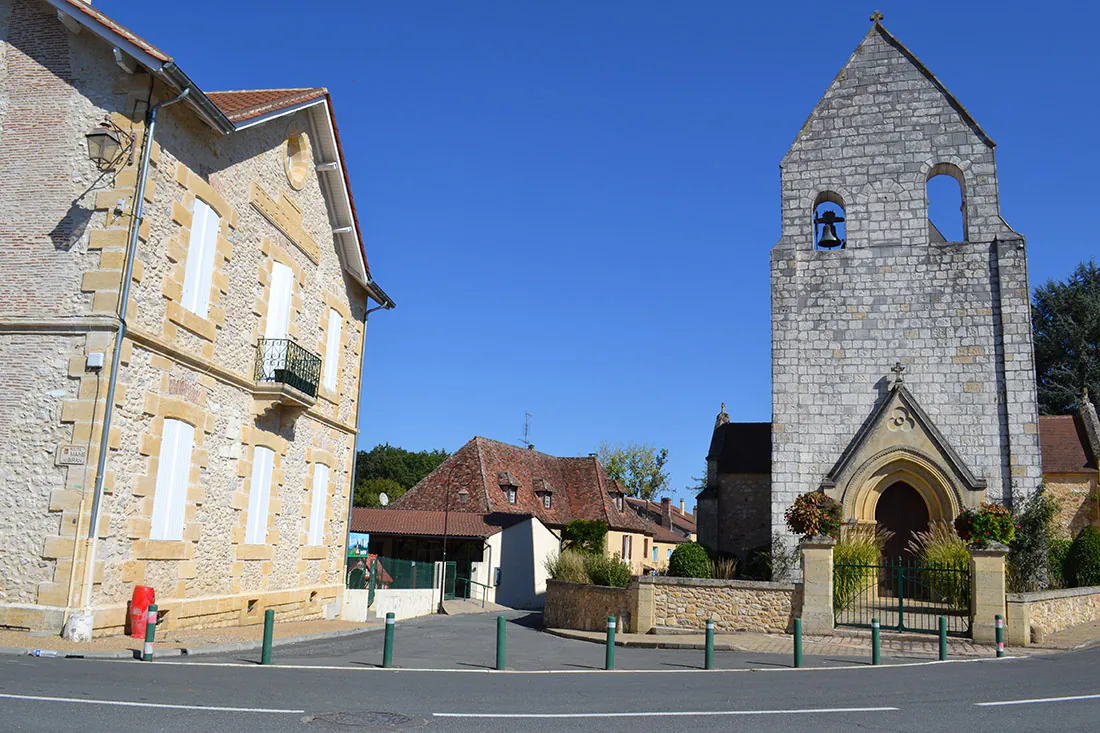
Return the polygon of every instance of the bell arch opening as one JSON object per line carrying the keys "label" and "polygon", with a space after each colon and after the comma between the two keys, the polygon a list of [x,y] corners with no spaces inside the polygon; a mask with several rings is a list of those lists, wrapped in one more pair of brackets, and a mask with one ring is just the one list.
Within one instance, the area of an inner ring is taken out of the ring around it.
{"label": "bell arch opening", "polygon": [[968,229],[966,205],[966,191],[964,174],[959,167],[951,163],[939,163],[930,169],[926,183],[926,198],[929,239],[931,244],[968,241]]}
{"label": "bell arch opening", "polygon": [[834,191],[821,191],[815,199],[813,209],[813,250],[831,250],[844,248],[847,241],[845,206],[843,198]]}

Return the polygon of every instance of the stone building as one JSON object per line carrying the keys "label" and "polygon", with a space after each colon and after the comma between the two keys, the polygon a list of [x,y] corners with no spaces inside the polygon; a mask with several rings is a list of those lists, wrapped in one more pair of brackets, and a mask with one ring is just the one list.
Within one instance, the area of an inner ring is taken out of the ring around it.
{"label": "stone building", "polygon": [[[93,617],[96,631],[121,631],[134,585],[153,586],[169,628],[258,622],[269,607],[284,617],[317,617],[340,607],[366,317],[371,307],[393,307],[368,270],[329,94],[322,88],[205,93],[164,53],[103,14],[76,0],[0,0],[0,361],[4,374],[0,391],[0,626],[57,632],[72,617]],[[184,99],[161,110],[151,147],[121,345],[120,304],[149,110],[186,91]],[[120,360],[97,521],[92,518],[110,372],[116,345]],[[93,163],[89,142],[117,144]]]}
{"label": "stone building", "polygon": [[1080,401],[1077,415],[1039,416],[1039,426],[1045,489],[1058,503],[1059,513],[1055,523],[1060,530],[1064,529],[1063,539],[1072,539],[1087,525],[1100,523],[1100,493],[1097,488],[1100,477],[1100,420],[1086,390]]}
{"label": "stone building", "polygon": [[[896,534],[886,552],[900,554],[911,534],[934,520],[953,519],[960,509],[989,501],[1007,504],[1040,488],[1041,472],[1025,243],[1001,216],[993,140],[921,61],[884,28],[877,13],[872,27],[816,104],[781,163],[782,236],[771,252],[773,402],[769,462],[762,454],[763,428],[718,424],[714,442],[728,446],[732,435],[757,445],[751,457],[712,449],[708,461],[708,485],[700,499],[700,538],[708,545],[736,552],[768,541],[767,535],[788,539],[783,513],[799,494],[821,490],[841,502],[845,520],[884,525]],[[927,186],[935,176],[948,176],[958,182],[962,204],[960,241],[949,241],[929,218]]]}

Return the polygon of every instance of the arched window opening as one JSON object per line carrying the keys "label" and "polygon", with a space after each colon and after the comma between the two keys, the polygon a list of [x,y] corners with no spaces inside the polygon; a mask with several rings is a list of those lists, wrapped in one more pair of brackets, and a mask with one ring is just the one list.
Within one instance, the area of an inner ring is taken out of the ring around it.
{"label": "arched window opening", "polygon": [[813,213],[813,241],[815,250],[829,250],[843,248],[847,241],[845,209],[843,199],[833,192],[827,191],[819,194],[815,202]]}
{"label": "arched window opening", "polygon": [[930,244],[967,241],[967,229],[964,180],[961,171],[955,166],[950,164],[940,164],[933,169],[926,185],[928,229]]}

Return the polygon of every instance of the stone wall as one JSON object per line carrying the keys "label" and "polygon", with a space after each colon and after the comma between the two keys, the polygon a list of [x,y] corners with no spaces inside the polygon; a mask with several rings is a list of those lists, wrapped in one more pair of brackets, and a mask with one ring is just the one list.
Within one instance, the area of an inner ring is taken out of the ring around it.
{"label": "stone wall", "polygon": [[707,618],[714,619],[717,631],[747,631],[785,633],[792,630],[794,617],[801,612],[801,584],[732,580],[720,580],[662,577],[641,577],[639,583],[653,587],[654,624],[657,631],[703,631]]}
{"label": "stone wall", "polygon": [[1063,539],[1073,539],[1086,526],[1100,520],[1100,511],[1096,495],[1097,485],[1097,471],[1076,473],[1045,474],[1046,492],[1057,501],[1059,509],[1053,524]]}
{"label": "stone wall", "polygon": [[1018,594],[1007,594],[1007,615],[1008,643],[1017,645],[1040,644],[1051,634],[1076,625],[1100,619],[1100,587],[1087,587]]}
{"label": "stone wall", "polygon": [[772,532],[771,497],[771,474],[720,474],[718,478],[718,495],[717,506],[718,518],[717,547],[719,552],[736,555],[742,563],[746,562],[750,551],[770,544]]}
{"label": "stone wall", "polygon": [[549,628],[559,628],[592,631],[606,631],[607,619],[610,615],[622,619],[626,627],[633,632],[629,619],[637,616],[636,594],[627,588],[619,588],[573,583],[548,579],[544,611],[544,625]]}

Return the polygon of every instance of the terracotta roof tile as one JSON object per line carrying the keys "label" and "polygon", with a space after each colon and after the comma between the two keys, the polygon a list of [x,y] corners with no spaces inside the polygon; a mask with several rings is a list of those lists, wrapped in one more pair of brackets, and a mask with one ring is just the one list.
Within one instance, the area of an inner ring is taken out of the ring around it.
{"label": "terracotta roof tile", "polygon": [[1093,470],[1097,468],[1096,458],[1090,455],[1087,438],[1078,418],[1073,415],[1040,416],[1039,431],[1043,473],[1072,473]]}
{"label": "terracotta roof tile", "polygon": [[[643,518],[660,525],[663,511],[661,502],[648,501],[628,496],[627,500],[636,511],[643,515]],[[670,506],[670,515],[673,526],[689,534],[697,532],[697,526],[693,515],[685,512],[682,514],[678,506]]]}
{"label": "terracotta roof tile", "polygon": [[396,534],[438,537],[443,535],[445,523],[448,536],[454,537],[486,538],[499,532],[506,527],[524,521],[526,517],[513,514],[492,514],[452,511],[446,516],[447,512],[390,508],[382,509],[357,507],[352,510],[351,531],[378,534]]}
{"label": "terracotta roof tile", "polygon": [[[537,516],[545,525],[559,527],[575,519],[604,521],[613,529],[624,529],[647,533],[651,532],[649,524],[625,507],[621,513],[612,502],[611,492],[620,490],[593,457],[558,457],[476,436],[392,505],[396,508],[439,511],[446,507],[447,487],[451,487],[451,507],[460,506],[466,512],[520,514]],[[511,481],[516,489],[516,504],[511,504],[502,481]],[[545,508],[539,494],[545,487],[551,492],[551,508]],[[463,487],[467,492],[465,502],[460,504],[457,493]]]}
{"label": "terracotta roof tile", "polygon": [[305,102],[324,97],[327,93],[326,88],[295,88],[291,89],[271,89],[207,92],[207,96],[234,124]]}

